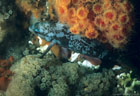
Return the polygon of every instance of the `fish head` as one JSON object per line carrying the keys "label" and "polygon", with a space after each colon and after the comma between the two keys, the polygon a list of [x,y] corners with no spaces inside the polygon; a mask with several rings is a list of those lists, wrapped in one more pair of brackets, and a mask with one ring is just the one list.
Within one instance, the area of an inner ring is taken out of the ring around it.
{"label": "fish head", "polygon": [[29,27],[29,31],[38,36],[42,38],[43,39],[44,39],[49,42],[53,40],[55,37],[53,36],[55,36],[54,32],[54,28],[52,28],[51,24],[50,24],[47,22],[38,22],[34,24]]}

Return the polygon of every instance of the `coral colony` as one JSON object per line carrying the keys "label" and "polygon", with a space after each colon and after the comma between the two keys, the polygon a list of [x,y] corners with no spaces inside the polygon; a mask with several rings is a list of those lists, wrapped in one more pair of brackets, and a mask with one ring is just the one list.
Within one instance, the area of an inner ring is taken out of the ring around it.
{"label": "coral colony", "polygon": [[[54,4],[54,8],[59,18],[59,21],[66,24],[70,27],[70,31],[74,34],[79,34],[90,39],[97,39],[102,42],[111,44],[113,47],[118,48],[127,43],[127,39],[132,30],[133,21],[132,19],[132,15],[133,7],[128,0],[55,0],[55,2],[53,2]],[[50,2],[48,3],[52,3],[53,0],[49,0]]]}

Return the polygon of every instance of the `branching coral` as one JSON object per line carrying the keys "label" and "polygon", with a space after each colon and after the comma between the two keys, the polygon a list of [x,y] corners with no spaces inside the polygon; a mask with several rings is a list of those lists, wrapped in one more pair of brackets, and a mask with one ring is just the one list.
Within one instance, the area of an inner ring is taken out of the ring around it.
{"label": "branching coral", "polygon": [[140,95],[140,90],[139,89],[140,85],[140,81],[139,80],[138,81],[136,77],[135,79],[132,75],[133,75],[132,71],[128,72],[130,73],[126,72],[128,73],[122,73],[116,76],[117,78],[118,85],[117,86],[115,89],[115,94],[121,93],[119,94],[123,95]]}
{"label": "branching coral", "polygon": [[[53,6],[56,13],[61,23],[65,23],[70,27],[70,31],[75,34],[79,34],[86,37],[90,39],[96,39],[102,42],[103,41],[99,38],[101,37],[105,37],[106,40],[103,40],[107,42],[106,43],[112,44],[111,45],[116,48],[120,48],[124,46],[123,45],[127,43],[127,40],[130,34],[126,34],[124,35],[122,30],[120,29],[125,29],[126,26],[129,26],[129,30],[125,30],[128,31],[125,33],[131,33],[133,23],[132,25],[130,22],[133,22],[132,17],[133,7],[131,3],[127,0],[116,0],[118,1],[110,0],[52,0],[56,2],[53,2],[54,6]],[[92,38],[88,35],[86,34],[93,34],[93,31],[86,30],[88,29],[87,26],[92,26],[95,31],[97,35],[96,35]],[[124,42],[117,38],[121,36],[126,39]],[[118,32],[117,33],[117,37],[116,34],[114,39],[114,35],[107,35],[110,34],[117,32],[115,31],[120,31]]]}

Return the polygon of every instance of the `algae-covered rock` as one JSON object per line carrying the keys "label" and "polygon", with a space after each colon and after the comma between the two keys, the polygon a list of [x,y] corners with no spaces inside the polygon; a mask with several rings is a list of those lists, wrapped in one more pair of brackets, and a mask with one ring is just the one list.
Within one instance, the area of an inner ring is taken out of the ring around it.
{"label": "algae-covered rock", "polygon": [[0,91],[0,96],[6,96],[4,91]]}
{"label": "algae-covered rock", "polygon": [[[22,57],[22,54],[21,54],[24,48],[23,48],[26,43],[25,37],[26,31],[23,25],[21,25],[25,22],[28,22],[25,19],[24,14],[20,14],[22,13],[17,9],[16,3],[15,5],[15,0],[0,0],[0,56],[3,58],[8,58],[10,56],[14,56],[14,59],[18,60],[19,59]],[[24,41],[24,45],[23,43]],[[26,36],[27,38],[27,35]]]}
{"label": "algae-covered rock", "polygon": [[[14,31],[15,29],[14,22],[15,24],[14,19],[16,14],[15,13],[16,9],[15,11],[14,8],[16,6],[12,6],[14,5],[14,1],[13,3],[14,0],[8,1],[5,2],[5,0],[1,0],[0,3],[0,10],[1,8],[0,13],[0,43],[3,41],[8,34],[12,34]],[[12,22],[13,24],[11,24]]]}

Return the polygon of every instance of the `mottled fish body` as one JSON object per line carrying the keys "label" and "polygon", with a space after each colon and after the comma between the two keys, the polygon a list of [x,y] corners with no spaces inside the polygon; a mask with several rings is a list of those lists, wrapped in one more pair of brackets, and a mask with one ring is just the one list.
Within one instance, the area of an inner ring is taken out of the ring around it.
{"label": "mottled fish body", "polygon": [[69,30],[69,27],[67,25],[59,23],[58,21],[57,23],[51,22],[38,22],[29,27],[29,30],[37,35],[43,39],[44,39],[49,42],[57,42],[55,43],[61,46],[69,49],[76,52],[86,55],[94,57],[99,57],[97,58],[103,59],[108,53],[108,51],[104,45],[100,42],[94,39],[89,39],[85,37],[83,37],[79,35],[72,34]]}

